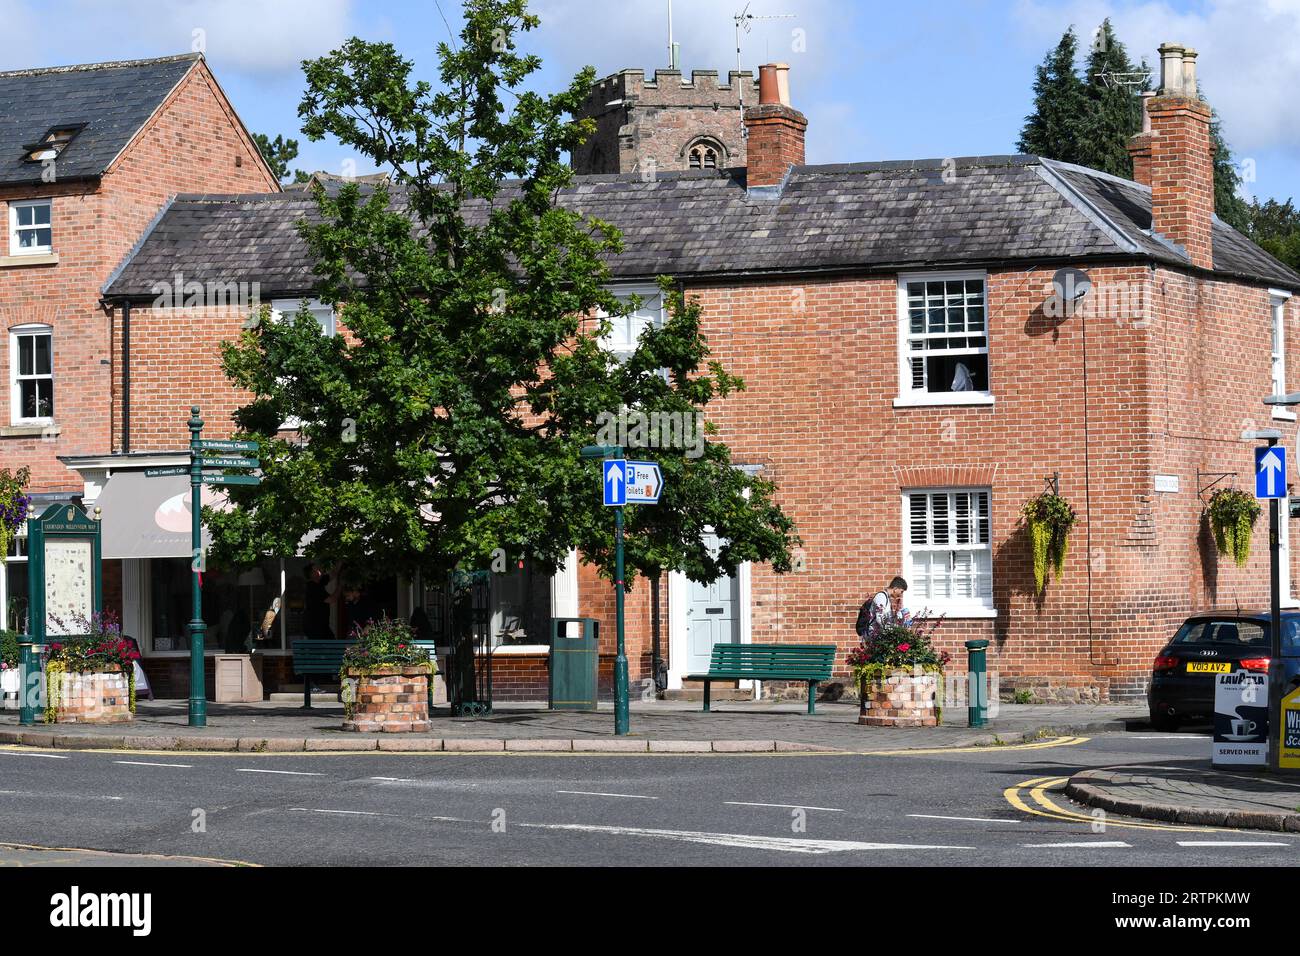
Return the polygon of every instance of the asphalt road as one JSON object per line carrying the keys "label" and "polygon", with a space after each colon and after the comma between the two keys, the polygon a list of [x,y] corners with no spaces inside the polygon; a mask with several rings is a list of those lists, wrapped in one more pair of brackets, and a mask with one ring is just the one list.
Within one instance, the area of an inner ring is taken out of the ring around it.
{"label": "asphalt road", "polygon": [[0,749],[0,843],[210,858],[273,865],[609,865],[717,865],[1170,866],[1292,865],[1300,835],[1221,831],[1094,817],[1058,792],[1063,779],[1082,767],[1157,763],[1169,765],[1206,757],[1206,737],[1149,733],[1101,735],[1078,742],[878,756],[619,756],[204,754]]}

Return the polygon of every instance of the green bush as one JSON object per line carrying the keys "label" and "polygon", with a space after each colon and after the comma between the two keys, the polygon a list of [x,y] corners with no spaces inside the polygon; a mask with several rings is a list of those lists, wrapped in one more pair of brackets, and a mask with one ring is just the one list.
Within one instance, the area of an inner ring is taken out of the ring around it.
{"label": "green bush", "polygon": [[20,662],[19,635],[13,630],[0,630],[0,669],[18,668]]}

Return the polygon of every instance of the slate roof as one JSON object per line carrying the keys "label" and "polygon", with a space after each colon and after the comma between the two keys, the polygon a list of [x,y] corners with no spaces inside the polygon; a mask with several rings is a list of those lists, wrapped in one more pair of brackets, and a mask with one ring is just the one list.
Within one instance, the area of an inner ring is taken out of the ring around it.
{"label": "slate roof", "polygon": [[[1056,261],[1159,261],[1184,266],[1190,261],[1182,250],[1150,234],[1150,189],[1101,173],[1030,156],[996,156],[958,159],[795,167],[780,190],[746,192],[743,169],[665,173],[645,182],[637,174],[578,177],[562,196],[563,205],[614,223],[623,233],[625,251],[608,261],[616,279],[643,279],[663,274],[701,278],[763,274],[901,270]],[[106,287],[108,296],[150,298],[153,284],[183,272],[186,282],[260,282],[262,296],[307,294],[312,288],[312,270],[294,223],[317,215],[314,200],[300,192],[274,195],[177,197]],[[1300,276],[1222,223],[1214,223],[1215,270],[1300,292]]]}
{"label": "slate roof", "polygon": [[200,58],[201,53],[155,59],[0,72],[0,185],[40,182],[42,165],[24,162],[24,146],[39,142],[52,127],[86,124],[59,156],[57,170],[60,180],[89,178],[101,175]]}

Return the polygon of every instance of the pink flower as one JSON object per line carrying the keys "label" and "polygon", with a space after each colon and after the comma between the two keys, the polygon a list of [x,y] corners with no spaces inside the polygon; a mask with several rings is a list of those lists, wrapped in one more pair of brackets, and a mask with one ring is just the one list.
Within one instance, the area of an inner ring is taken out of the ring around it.
{"label": "pink flower", "polygon": [[909,643],[905,643],[898,645],[898,650],[901,652],[905,652],[909,650],[912,644]]}

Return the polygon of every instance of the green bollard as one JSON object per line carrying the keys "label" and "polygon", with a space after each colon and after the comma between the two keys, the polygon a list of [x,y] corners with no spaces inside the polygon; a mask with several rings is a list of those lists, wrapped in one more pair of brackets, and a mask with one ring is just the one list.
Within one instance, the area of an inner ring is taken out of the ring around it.
{"label": "green bollard", "polygon": [[987,722],[987,703],[988,685],[986,667],[986,650],[989,644],[989,640],[974,640],[964,642],[968,653],[968,724],[970,728],[984,727]]}

